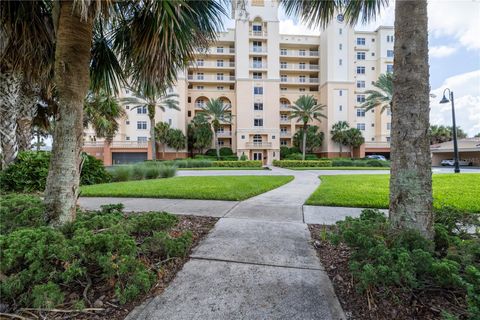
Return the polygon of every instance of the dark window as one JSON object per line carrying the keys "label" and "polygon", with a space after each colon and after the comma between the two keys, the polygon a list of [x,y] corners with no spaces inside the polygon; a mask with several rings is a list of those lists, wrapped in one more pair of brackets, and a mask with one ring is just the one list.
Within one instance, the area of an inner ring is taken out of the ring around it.
{"label": "dark window", "polygon": [[259,111],[263,110],[263,103],[254,103],[254,110]]}
{"label": "dark window", "polygon": [[191,103],[191,97],[188,97],[187,101],[189,102],[187,103]]}
{"label": "dark window", "polygon": [[254,125],[255,127],[259,127],[263,126],[263,119],[254,119]]}
{"label": "dark window", "polygon": [[188,111],[188,117],[191,117],[191,111]]}

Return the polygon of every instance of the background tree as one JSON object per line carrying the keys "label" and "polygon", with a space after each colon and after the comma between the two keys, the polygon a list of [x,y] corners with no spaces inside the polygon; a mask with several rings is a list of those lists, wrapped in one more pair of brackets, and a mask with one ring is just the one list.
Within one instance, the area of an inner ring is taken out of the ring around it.
{"label": "background tree", "polygon": [[119,129],[119,120],[125,118],[127,115],[125,111],[116,98],[109,95],[103,92],[96,94],[90,93],[85,100],[84,109],[84,127],[91,125],[95,132],[97,137],[101,138],[105,138],[107,144],[111,144],[112,140]]}
{"label": "background tree", "polygon": [[[453,140],[453,127],[451,126],[437,125],[431,125],[429,130],[430,144],[436,144],[451,141]],[[467,137],[467,134],[459,127],[457,127],[457,138],[462,139]]]}
{"label": "background tree", "polygon": [[369,111],[375,108],[380,108],[382,114],[386,110],[391,108],[393,92],[393,73],[387,73],[385,74],[381,74],[378,79],[373,85],[378,89],[376,90],[368,90],[364,92],[368,95],[367,96],[364,103],[360,107],[365,109],[365,111]]}
{"label": "background tree", "polygon": [[173,129],[173,128],[168,131],[170,131],[168,135],[168,146],[175,149],[176,151],[175,158],[178,158],[178,152],[180,149],[184,149],[186,145],[186,137],[181,129]]}
{"label": "background tree", "polygon": [[342,150],[342,146],[346,144],[346,132],[349,128],[349,125],[347,121],[340,121],[332,125],[332,129],[330,132],[332,141],[333,141],[339,144],[339,149],[340,157],[344,156],[343,155]]}
{"label": "background tree", "polygon": [[201,106],[202,110],[202,114],[205,119],[210,123],[211,128],[213,132],[213,136],[215,144],[217,158],[220,159],[220,148],[218,142],[217,132],[221,127],[222,123],[231,123],[232,116],[231,113],[231,105],[223,103],[220,99],[214,99],[209,101],[204,105]]}
{"label": "background tree", "polygon": [[[309,126],[307,130],[306,145],[306,151],[309,153],[313,153],[315,148],[317,148],[321,146],[323,142],[324,138],[324,133],[320,131],[318,126]],[[303,141],[303,136],[304,132],[302,127],[294,134],[293,138],[293,142],[294,146],[299,148],[303,151],[301,148]]]}
{"label": "background tree", "polygon": [[480,136],[480,132],[475,135],[474,136],[475,138],[479,138]]}
{"label": "background tree", "polygon": [[344,143],[345,145],[350,147],[350,157],[352,158],[354,157],[353,152],[354,148],[357,148],[361,146],[365,141],[361,131],[359,129],[355,128],[351,128],[345,131],[345,138]]}
{"label": "background tree", "polygon": [[[292,119],[297,119],[297,122],[301,122],[303,125],[303,132],[307,132],[308,126],[308,122],[315,120],[321,121],[320,118],[327,118],[322,112],[325,106],[317,103],[317,100],[313,96],[309,95],[302,95],[290,107],[292,110],[290,117]],[[305,160],[306,142],[308,133],[307,135],[303,135],[302,148],[302,160]]]}
{"label": "background tree", "polygon": [[169,140],[170,127],[169,123],[165,122],[158,122],[155,127],[155,136],[158,142],[159,141],[162,145],[162,159],[165,159],[165,148]]}
{"label": "background tree", "polygon": [[200,154],[203,153],[203,150],[209,148],[211,144],[213,136],[212,131],[208,122],[202,114],[198,114],[193,118],[191,122],[188,126],[188,130],[187,131],[189,136],[188,138],[189,144],[189,148],[191,148],[192,154],[194,149],[198,150]]}

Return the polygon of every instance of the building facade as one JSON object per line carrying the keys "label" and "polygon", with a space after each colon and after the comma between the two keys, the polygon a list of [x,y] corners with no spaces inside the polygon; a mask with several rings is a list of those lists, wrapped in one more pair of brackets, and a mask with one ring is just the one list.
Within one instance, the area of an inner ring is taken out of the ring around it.
{"label": "building facade", "polygon": [[[331,141],[330,132],[332,125],[340,121],[347,121],[351,126],[361,130],[365,138],[365,143],[356,153],[357,157],[366,154],[389,154],[390,136],[390,110],[383,113],[378,110],[366,112],[358,107],[365,99],[365,91],[372,88],[379,75],[393,70],[393,27],[380,27],[374,32],[356,31],[344,22],[341,13],[321,32],[320,36],[289,35],[279,34],[278,2],[254,0],[243,3],[244,8],[232,1],[232,17],[235,21],[235,28],[219,34],[217,41],[206,51],[198,51],[196,58],[184,72],[179,73],[176,86],[171,90],[179,95],[180,111],[157,112],[157,121],[168,121],[172,126],[186,131],[186,126],[209,100],[220,98],[225,104],[231,104],[232,122],[223,124],[218,134],[220,146],[231,147],[238,156],[245,154],[249,159],[262,160],[267,164],[280,157],[280,146],[292,146],[293,135],[302,125],[290,117],[290,106],[302,95],[312,95],[325,107],[324,112],[327,118],[311,124],[319,126],[325,137],[322,147],[316,151],[320,156],[331,157],[339,156],[339,145]],[[143,110],[127,110],[128,117],[121,125],[120,131],[110,146],[104,146],[101,141],[95,141],[93,131],[86,132],[86,151],[103,159],[106,165],[149,157],[149,120]],[[346,156],[350,154],[349,148],[343,147]],[[168,157],[172,159],[173,151],[167,150]],[[180,156],[187,155],[185,150]]]}

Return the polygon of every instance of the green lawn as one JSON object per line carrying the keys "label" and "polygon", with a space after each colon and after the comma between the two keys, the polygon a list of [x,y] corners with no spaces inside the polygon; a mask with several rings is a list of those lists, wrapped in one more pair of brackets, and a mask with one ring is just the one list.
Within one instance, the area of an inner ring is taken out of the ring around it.
{"label": "green lawn", "polygon": [[390,168],[388,167],[289,167],[284,169],[299,170],[390,170]]}
{"label": "green lawn", "polygon": [[[382,208],[388,208],[389,179],[389,175],[336,175],[334,176],[321,176],[321,184],[305,204],[314,205],[357,207]],[[437,174],[433,175],[433,186],[434,206],[438,208],[445,205],[456,207],[467,211],[476,213],[480,212],[480,174],[463,174]]]}
{"label": "green lawn", "polygon": [[293,176],[196,176],[194,177],[178,177],[162,179],[120,182],[94,185],[81,187],[81,196],[92,197],[137,197],[160,198],[198,199],[221,200],[243,200],[270,190],[276,188],[293,180]]}

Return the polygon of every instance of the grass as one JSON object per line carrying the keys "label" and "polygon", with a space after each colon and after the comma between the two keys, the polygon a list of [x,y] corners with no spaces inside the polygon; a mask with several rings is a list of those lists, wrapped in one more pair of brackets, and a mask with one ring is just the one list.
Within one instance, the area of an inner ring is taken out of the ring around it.
{"label": "grass", "polygon": [[178,171],[189,170],[187,171],[192,171],[211,170],[269,170],[271,169],[266,169],[263,167],[196,167],[193,168],[177,168]]}
{"label": "grass", "polygon": [[285,169],[298,170],[390,170],[390,168],[388,167],[290,167]]}
{"label": "grass", "polygon": [[[389,198],[389,175],[336,175],[332,176],[320,176],[322,183],[306,202],[309,205],[342,206],[347,207],[388,208]],[[480,213],[480,174],[463,174],[441,174],[433,175],[433,187],[434,207],[450,206],[473,213]]]}
{"label": "grass", "polygon": [[179,177],[163,179],[120,182],[85,186],[81,188],[81,196],[90,197],[135,197],[189,199],[222,200],[243,200],[270,190],[276,188],[293,180],[293,176],[197,176],[193,177]]}

